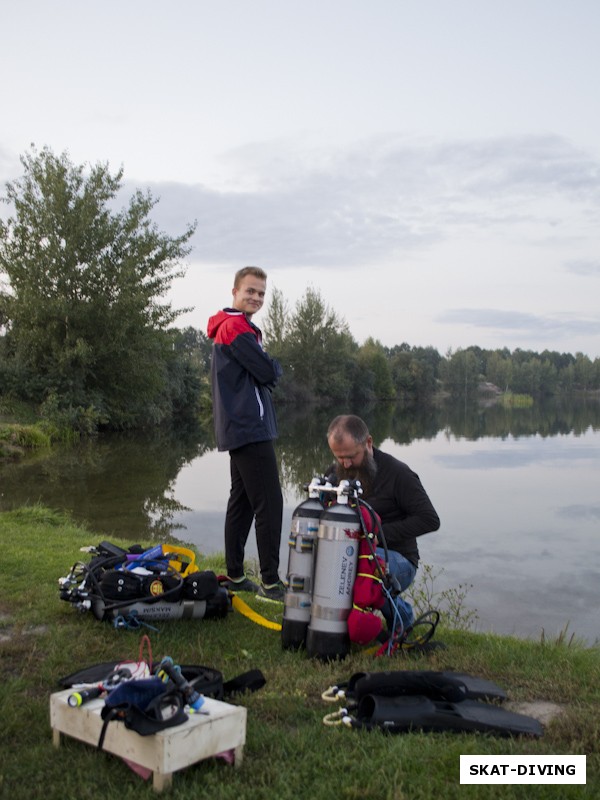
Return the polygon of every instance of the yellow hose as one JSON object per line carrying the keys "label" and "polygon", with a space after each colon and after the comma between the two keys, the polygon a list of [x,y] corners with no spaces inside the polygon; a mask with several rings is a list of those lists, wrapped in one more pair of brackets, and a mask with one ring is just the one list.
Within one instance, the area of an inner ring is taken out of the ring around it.
{"label": "yellow hose", "polygon": [[253,610],[251,607],[242,600],[236,594],[232,594],[232,604],[233,608],[241,613],[252,621],[262,626],[272,630],[281,631],[282,627],[281,624],[275,622],[267,619]]}

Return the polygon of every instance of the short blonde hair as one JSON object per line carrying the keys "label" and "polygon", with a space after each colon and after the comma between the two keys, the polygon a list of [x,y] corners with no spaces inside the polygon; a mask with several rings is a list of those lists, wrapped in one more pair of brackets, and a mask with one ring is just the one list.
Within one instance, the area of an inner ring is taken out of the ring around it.
{"label": "short blonde hair", "polygon": [[234,280],[234,288],[239,288],[241,282],[246,276],[251,275],[263,280],[267,281],[267,275],[265,271],[260,268],[256,266],[246,266],[236,272]]}

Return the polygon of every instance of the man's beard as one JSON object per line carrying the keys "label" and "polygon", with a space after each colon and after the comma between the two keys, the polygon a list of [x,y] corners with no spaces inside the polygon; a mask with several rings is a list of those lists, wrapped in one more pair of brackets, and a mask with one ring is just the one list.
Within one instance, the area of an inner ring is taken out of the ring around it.
{"label": "man's beard", "polygon": [[339,463],[336,468],[336,474],[339,480],[356,480],[360,481],[363,492],[363,497],[367,497],[372,493],[377,473],[377,466],[373,455],[366,450],[362,465],[357,467],[345,468]]}

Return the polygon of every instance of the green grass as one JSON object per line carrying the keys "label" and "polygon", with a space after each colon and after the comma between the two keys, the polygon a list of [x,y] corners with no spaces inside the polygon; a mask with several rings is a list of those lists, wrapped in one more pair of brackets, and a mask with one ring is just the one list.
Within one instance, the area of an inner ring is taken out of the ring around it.
{"label": "green grass", "polygon": [[29,424],[6,422],[0,422],[0,460],[17,459],[29,452],[47,449],[57,442],[72,443],[80,440],[80,433],[67,426],[58,426],[52,422],[44,420]]}
{"label": "green grass", "polygon": [[0,458],[7,458],[18,457],[26,450],[34,450],[51,447],[52,439],[50,434],[38,425],[8,424],[0,423]]}
{"label": "green grass", "polygon": [[534,402],[533,397],[528,394],[521,394],[509,392],[506,392],[500,396],[500,401],[503,406],[507,408],[529,408],[533,406]]}
{"label": "green grass", "polygon": [[[158,623],[159,632],[149,631],[155,660],[169,654],[179,663],[202,664],[222,670],[225,680],[254,667],[262,670],[268,681],[263,689],[242,699],[249,712],[244,763],[237,770],[218,760],[208,760],[176,774],[167,796],[176,800],[211,798],[238,800],[346,799],[409,800],[500,798],[575,798],[600,796],[600,650],[563,639],[535,642],[440,627],[437,637],[449,647],[428,658],[377,659],[357,649],[342,663],[322,664],[298,653],[282,652],[278,633],[256,625],[235,611],[223,620]],[[137,657],[142,632],[117,630],[59,600],[57,582],[81,556],[80,546],[98,543],[104,537],[71,524],[68,518],[37,506],[0,514],[0,655],[3,681],[0,685],[0,741],[0,797],[15,800],[40,796],[47,800],[106,800],[156,797],[150,782],[141,781],[120,759],[64,736],[61,748],[54,749],[49,724],[49,699],[60,677],[96,662]],[[393,669],[454,669],[494,679],[517,701],[545,700],[564,705],[564,713],[547,726],[543,739],[501,739],[483,735],[414,733],[394,736],[324,726],[322,718],[337,707],[323,702],[320,695],[328,686],[348,679],[355,672]],[[459,785],[459,755],[466,754],[587,754],[588,785]],[[274,620],[282,619],[277,606],[246,597],[249,604]],[[220,557],[200,558],[202,567],[223,571]]]}

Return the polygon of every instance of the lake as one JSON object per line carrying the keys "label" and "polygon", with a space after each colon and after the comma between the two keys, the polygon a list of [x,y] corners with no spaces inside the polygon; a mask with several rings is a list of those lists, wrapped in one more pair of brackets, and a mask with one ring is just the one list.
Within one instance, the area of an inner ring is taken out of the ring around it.
{"label": "lake", "polygon": [[[368,423],[377,446],[409,464],[418,473],[441,518],[441,529],[418,539],[422,562],[430,566],[435,577],[434,592],[466,586],[466,606],[478,613],[474,629],[531,638],[555,637],[565,630],[592,644],[600,638],[600,402],[538,404],[530,409],[507,410],[499,406],[454,404],[415,412],[387,404],[359,411]],[[0,465],[0,510],[36,502],[69,512],[90,529],[90,544],[111,536],[168,541],[173,537],[192,543],[205,554],[223,551],[223,522],[229,487],[229,457],[215,450],[211,431],[198,430],[140,435],[109,435],[75,446],[58,448],[49,454],[35,454],[18,463]],[[277,444],[285,500],[281,555],[281,575],[287,566],[287,536],[294,507],[306,497],[302,487],[331,461],[324,434],[330,417],[347,409],[318,410],[302,413],[279,408],[280,434]],[[253,532],[248,543],[247,556],[257,555]]]}

